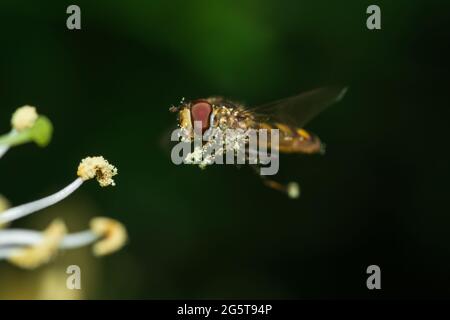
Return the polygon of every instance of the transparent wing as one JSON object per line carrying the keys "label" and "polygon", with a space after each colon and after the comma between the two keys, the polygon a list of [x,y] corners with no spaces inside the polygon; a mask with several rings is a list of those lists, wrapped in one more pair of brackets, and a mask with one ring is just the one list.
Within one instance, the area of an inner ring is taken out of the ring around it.
{"label": "transparent wing", "polygon": [[320,88],[306,92],[287,98],[268,103],[251,109],[259,117],[267,121],[272,121],[286,123],[298,127],[303,127],[304,125],[329,106],[341,100],[347,91],[347,87],[338,86],[334,87],[326,87]]}

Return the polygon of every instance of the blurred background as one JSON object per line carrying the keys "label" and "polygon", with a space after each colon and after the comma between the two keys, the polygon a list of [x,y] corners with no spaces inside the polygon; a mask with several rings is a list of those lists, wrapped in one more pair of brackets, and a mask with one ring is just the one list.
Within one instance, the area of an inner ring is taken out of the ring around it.
{"label": "blurred background", "polygon": [[[85,229],[92,216],[106,215],[124,222],[131,238],[127,247],[113,255],[97,260],[87,248],[61,253],[53,262],[34,271],[24,271],[0,261],[0,299],[30,298],[35,299],[73,298],[96,299],[209,298],[339,298],[450,297],[450,234],[447,132],[449,115],[448,100],[448,78],[449,4],[442,1],[263,1],[39,1],[1,0],[0,9],[0,132],[10,131],[10,115],[18,107],[29,103],[51,119],[55,127],[53,142],[45,150],[31,144],[12,149],[0,162],[0,192],[16,205],[42,197],[64,187],[75,178],[78,162],[87,155],[102,155],[119,168],[116,188],[100,189],[96,183],[88,183],[66,200],[13,225],[43,230],[56,216],[64,219],[72,232]],[[350,85],[346,99],[326,111],[307,126],[328,145],[325,156],[285,156],[281,159],[279,181],[299,181],[303,193],[298,200],[289,200],[285,195],[264,187],[249,167],[214,166],[202,171],[196,167],[173,165],[159,141],[166,130],[176,125],[176,117],[167,110],[181,99],[220,95],[255,105],[328,84]],[[65,268],[72,263],[82,267],[82,291],[67,291]],[[372,32],[366,28],[366,7],[378,3],[382,13],[382,30]],[[66,28],[66,8],[73,3],[81,7],[82,30],[72,32]],[[380,265],[382,290],[370,291],[366,288],[366,267],[372,264]]]}

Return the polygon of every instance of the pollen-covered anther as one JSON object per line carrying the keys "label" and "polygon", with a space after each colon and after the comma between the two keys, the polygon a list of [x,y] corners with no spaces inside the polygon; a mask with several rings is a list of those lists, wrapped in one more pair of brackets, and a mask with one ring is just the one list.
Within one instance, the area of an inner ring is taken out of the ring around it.
{"label": "pollen-covered anther", "polygon": [[94,255],[99,256],[110,254],[122,248],[126,243],[128,238],[126,228],[119,222],[113,219],[108,218],[104,217],[96,217],[91,220],[90,225],[91,231],[99,237],[103,238],[97,242],[93,247],[93,251]]}
{"label": "pollen-covered anther", "polygon": [[8,261],[15,265],[25,269],[33,269],[50,261],[53,256],[57,253],[60,244],[67,232],[66,227],[62,220],[57,219],[51,223],[51,224],[43,233],[43,237],[39,244],[34,246],[22,249],[19,249],[8,258]]}
{"label": "pollen-covered anther", "polygon": [[38,115],[35,107],[27,105],[24,106],[19,108],[14,112],[14,113],[11,120],[11,124],[14,129],[19,132],[30,128],[34,126],[35,123],[38,118]]}
{"label": "pollen-covered anther", "polygon": [[111,178],[117,174],[117,169],[101,156],[95,157],[88,157],[82,160],[78,167],[77,174],[80,178],[84,181],[91,179],[96,178],[100,185],[100,186],[105,187],[110,185],[115,186],[115,181]]}

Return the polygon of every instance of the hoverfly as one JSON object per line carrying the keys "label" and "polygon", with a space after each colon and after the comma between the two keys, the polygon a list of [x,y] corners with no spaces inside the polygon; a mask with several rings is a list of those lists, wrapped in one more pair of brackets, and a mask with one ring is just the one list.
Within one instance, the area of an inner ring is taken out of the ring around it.
{"label": "hoverfly", "polygon": [[[178,125],[187,135],[188,139],[193,140],[193,122],[201,123],[202,132],[217,128],[224,130],[229,129],[253,130],[265,129],[270,131],[278,128],[279,136],[279,141],[276,147],[280,153],[314,154],[324,152],[324,146],[319,137],[303,128],[306,124],[327,107],[341,100],[347,91],[347,87],[323,87],[269,103],[253,108],[249,108],[241,104],[219,97],[212,97],[188,101],[182,100],[178,106],[171,106],[170,111],[178,114]],[[292,184],[284,185],[269,179],[265,178],[264,183],[271,188],[290,193],[292,188],[299,188]],[[293,191],[293,195],[299,192]]]}

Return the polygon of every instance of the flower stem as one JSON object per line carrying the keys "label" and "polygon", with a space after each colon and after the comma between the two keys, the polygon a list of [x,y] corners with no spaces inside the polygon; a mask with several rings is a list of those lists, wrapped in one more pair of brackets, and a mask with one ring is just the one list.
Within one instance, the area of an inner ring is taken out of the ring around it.
{"label": "flower stem", "polygon": [[0,260],[3,260],[8,258],[17,250],[21,248],[19,247],[10,247],[6,248],[0,248]]}
{"label": "flower stem", "polygon": [[26,131],[19,132],[13,131],[4,135],[0,136],[0,146],[14,146],[18,145],[32,141],[32,135],[30,130],[24,130]]}
{"label": "flower stem", "polygon": [[9,150],[9,146],[0,145],[0,158],[2,158],[5,153]]}
{"label": "flower stem", "polygon": [[63,189],[59,191],[54,194],[38,200],[15,207],[9,209],[0,213],[0,224],[7,223],[28,215],[35,212],[50,206],[62,200],[68,196],[81,186],[83,182],[82,178],[78,178]]}
{"label": "flower stem", "polygon": [[[37,245],[43,238],[42,232],[32,230],[20,229],[5,230],[0,232],[0,249],[7,247],[26,246],[30,246]],[[93,243],[99,239],[99,236],[95,234],[89,230],[79,232],[66,235],[60,245],[60,249],[70,249],[82,247]]]}

